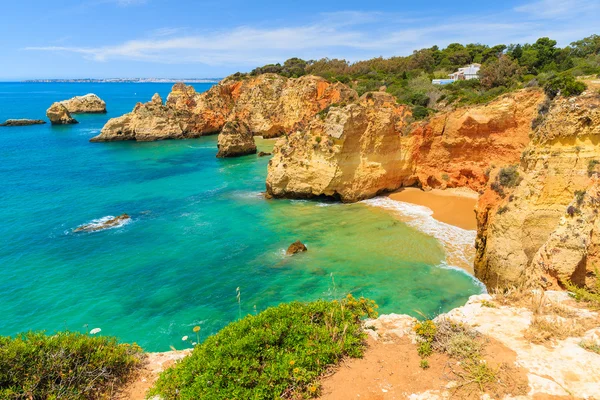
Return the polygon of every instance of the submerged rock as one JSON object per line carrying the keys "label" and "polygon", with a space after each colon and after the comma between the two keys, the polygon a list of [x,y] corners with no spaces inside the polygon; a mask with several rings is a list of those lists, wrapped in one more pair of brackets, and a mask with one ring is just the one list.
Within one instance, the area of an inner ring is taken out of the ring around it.
{"label": "submerged rock", "polygon": [[0,123],[0,126],[8,127],[19,126],[24,126],[40,124],[46,124],[46,122],[42,120],[26,119],[9,119],[4,122],[5,123]]}
{"label": "submerged rock", "polygon": [[261,152],[258,152],[257,156],[259,157],[263,157],[272,155],[272,153],[260,151]]}
{"label": "submerged rock", "polygon": [[128,214],[123,214],[116,217],[110,217],[97,220],[87,224],[82,225],[74,230],[74,232],[92,232],[102,230],[119,226],[130,220],[131,218]]}
{"label": "submerged rock", "polygon": [[[287,78],[274,74],[264,74],[259,76],[241,80],[227,78],[204,93],[197,93],[193,87],[180,83],[174,85],[165,105],[152,102],[154,108],[146,106],[142,111],[137,107],[132,112],[108,121],[101,133],[94,141],[180,139],[219,133],[228,121],[240,120],[245,122],[254,136],[273,137],[292,132],[306,125],[314,115],[334,104],[353,101],[358,97],[354,90],[341,83],[331,83],[322,78],[314,76],[306,76],[299,78]],[[164,129],[166,124],[175,129]]]}
{"label": "submerged rock", "polygon": [[301,242],[300,241],[296,241],[289,246],[286,252],[287,255],[293,255],[301,252],[305,252],[307,251],[307,247]]}
{"label": "submerged rock", "polygon": [[220,158],[227,157],[233,157],[256,153],[257,149],[252,132],[246,123],[238,120],[227,122],[218,137],[218,152],[216,156]]}
{"label": "submerged rock", "polygon": [[100,98],[96,95],[91,93],[83,96],[77,96],[72,98],[68,100],[61,101],[60,103],[65,106],[70,113],[106,113],[106,103]]}
{"label": "submerged rock", "polygon": [[77,124],[78,122],[71,115],[67,108],[62,104],[58,102],[54,102],[51,106],[46,112],[47,117],[50,119],[52,125]]}

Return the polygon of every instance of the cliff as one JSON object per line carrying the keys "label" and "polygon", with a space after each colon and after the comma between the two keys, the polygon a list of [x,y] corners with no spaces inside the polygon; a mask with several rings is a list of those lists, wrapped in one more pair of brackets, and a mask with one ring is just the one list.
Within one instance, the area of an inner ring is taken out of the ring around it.
{"label": "cliff", "polygon": [[489,187],[481,197],[477,206],[478,225],[477,250],[474,273],[489,287],[504,287],[520,283],[550,287],[567,278],[579,285],[594,286],[594,270],[598,264],[598,228],[597,207],[600,201],[597,178],[600,155],[600,95],[590,93],[574,98],[558,98],[541,106],[539,116],[536,120],[537,128],[532,132],[531,142],[524,151],[518,168],[492,171]]}
{"label": "cliff", "polygon": [[357,103],[339,107],[331,107],[326,114],[322,114],[314,118],[306,130],[297,132],[282,138],[277,142],[273,150],[273,157],[269,163],[266,185],[268,193],[275,197],[295,197],[306,198],[323,195],[338,198],[346,202],[351,202],[374,196],[381,192],[394,190],[399,187],[409,165],[408,160],[402,157],[410,154],[403,146],[399,133],[409,112],[406,106],[397,105],[395,99],[389,94],[379,92],[364,94]]}
{"label": "cliff", "polygon": [[488,170],[495,166],[516,163],[528,142],[531,122],[537,114],[537,108],[544,95],[537,90],[523,90],[500,97],[486,105],[466,107],[433,116],[429,121],[409,124],[410,114],[405,106],[397,105],[393,97],[380,92],[363,95],[358,103],[342,107],[331,107],[326,114],[315,117],[307,129],[279,140],[274,151],[275,157],[271,160],[266,184],[268,193],[276,197],[309,197],[322,195],[336,197],[344,201],[356,201],[404,186],[418,186],[424,188],[440,188],[467,187],[479,191],[486,187]]}
{"label": "cliff", "polygon": [[68,100],[61,101],[60,103],[65,106],[70,113],[106,113],[106,103],[100,98],[96,95],[91,93],[83,96],[76,96]]}
{"label": "cliff", "polygon": [[155,103],[138,104],[132,112],[120,117],[109,120],[94,141],[137,140],[145,141],[154,140],[190,138],[220,132],[226,122],[237,120],[244,121],[256,136],[273,137],[292,132],[306,125],[314,115],[333,104],[353,101],[357,96],[355,91],[340,83],[331,83],[320,77],[306,76],[299,78],[287,78],[274,74],[264,74],[259,76],[241,80],[226,79],[203,93],[197,93],[193,87],[181,83],[175,84],[164,105]]}

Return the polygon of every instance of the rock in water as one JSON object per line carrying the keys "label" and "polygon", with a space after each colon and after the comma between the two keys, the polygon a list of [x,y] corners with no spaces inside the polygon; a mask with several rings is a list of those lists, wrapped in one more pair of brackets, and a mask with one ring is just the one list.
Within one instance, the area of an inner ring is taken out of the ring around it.
{"label": "rock in water", "polygon": [[260,151],[261,152],[258,152],[257,156],[259,157],[263,157],[272,155],[272,153]]}
{"label": "rock in water", "polygon": [[0,124],[0,126],[8,127],[19,126],[24,126],[40,124],[45,124],[46,122],[42,120],[24,119],[9,119],[4,122],[4,123]]}
{"label": "rock in water", "polygon": [[71,115],[67,108],[62,104],[58,102],[54,102],[51,106],[46,112],[47,117],[50,119],[52,125],[77,124],[78,122]]}
{"label": "rock in water", "polygon": [[296,241],[289,246],[286,252],[287,255],[293,255],[301,252],[305,252],[307,251],[307,247],[301,242],[300,241]]}
{"label": "rock in water", "polygon": [[64,105],[70,113],[106,113],[106,103],[96,95],[91,93],[83,96],[77,96],[67,100],[59,102]]}
{"label": "rock in water", "polygon": [[220,158],[241,156],[249,154],[255,154],[257,150],[252,131],[245,122],[234,120],[226,123],[218,137],[218,152],[216,156]]}
{"label": "rock in water", "polygon": [[105,218],[95,221],[90,222],[92,223],[85,224],[75,229],[74,232],[92,232],[106,229],[114,227],[119,226],[131,219],[129,215],[123,214],[116,217]]}

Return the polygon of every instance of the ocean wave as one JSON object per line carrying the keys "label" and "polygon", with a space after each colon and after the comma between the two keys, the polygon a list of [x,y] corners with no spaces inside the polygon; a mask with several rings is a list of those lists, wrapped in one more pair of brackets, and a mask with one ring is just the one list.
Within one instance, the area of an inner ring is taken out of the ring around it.
{"label": "ocean wave", "polygon": [[377,197],[372,199],[362,201],[362,203],[372,206],[392,211],[404,222],[408,225],[422,232],[435,238],[441,243],[445,250],[447,259],[446,268],[450,268],[450,266],[456,266],[464,271],[472,271],[475,255],[475,247],[476,231],[463,229],[437,220],[433,218],[433,211],[427,207],[405,202],[393,200],[387,197]]}

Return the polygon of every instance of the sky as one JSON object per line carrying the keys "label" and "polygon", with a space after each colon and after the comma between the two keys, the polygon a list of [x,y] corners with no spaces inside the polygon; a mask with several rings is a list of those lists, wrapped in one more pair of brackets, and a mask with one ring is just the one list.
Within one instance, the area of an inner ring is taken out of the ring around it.
{"label": "sky", "polygon": [[7,0],[2,2],[0,20],[0,81],[51,78],[126,78],[145,77],[168,78],[219,78],[238,71],[246,72],[257,66],[284,61],[292,56],[306,59],[343,58],[352,61],[381,56],[408,55],[414,50],[435,45],[443,47],[450,43],[480,43],[489,45],[534,42],[537,38],[547,36],[556,40],[562,46],[595,33],[600,34],[600,0],[524,0],[400,1],[336,0],[268,1],[214,0],[204,1],[182,0]]}

